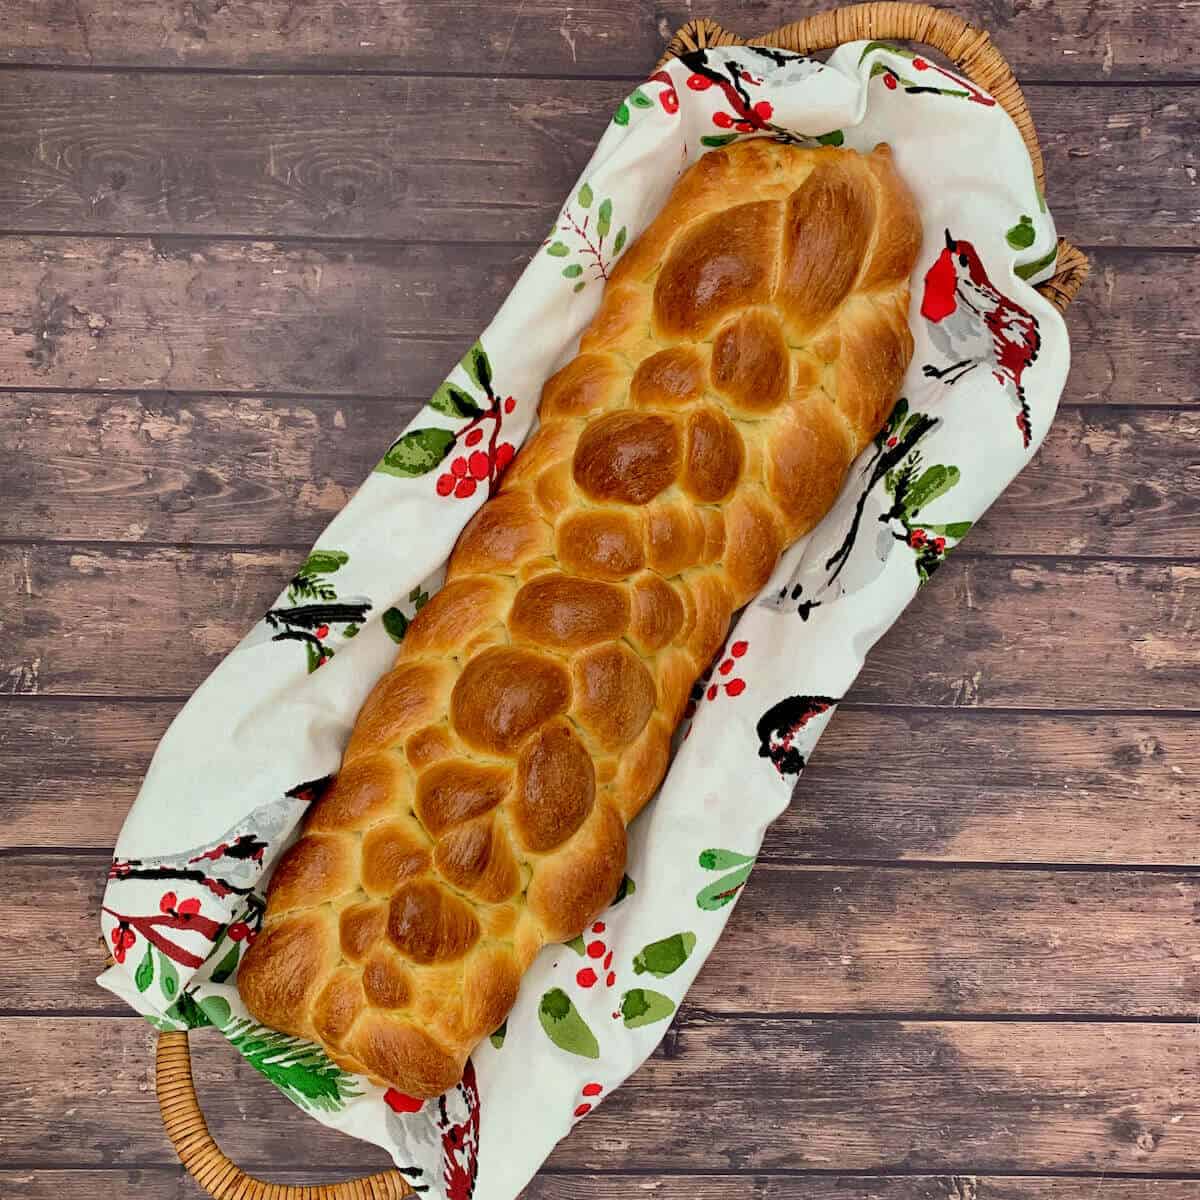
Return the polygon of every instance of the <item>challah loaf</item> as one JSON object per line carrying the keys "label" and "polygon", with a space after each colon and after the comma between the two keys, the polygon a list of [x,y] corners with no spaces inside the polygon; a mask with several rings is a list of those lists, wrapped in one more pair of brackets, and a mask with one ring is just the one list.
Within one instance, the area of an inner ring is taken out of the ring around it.
{"label": "challah loaf", "polygon": [[577,356],[544,385],[539,428],[513,463],[499,492],[468,523],[451,557],[446,584],[412,622],[393,669],[378,682],[360,712],[339,772],[273,876],[263,932],[240,966],[239,988],[250,1011],[270,1027],[320,1041],[337,1062],[417,1096],[434,1096],[456,1082],[475,1043],[505,1020],[523,973],[542,946],[578,935],[612,898],[623,876],[627,826],[659,786],[690,689],[723,641],[733,613],[765,585],[781,551],[827,513],[854,458],[877,433],[897,395],[911,352],[908,281],[920,243],[920,222],[885,145],[868,155],[754,139],[706,154],[682,176],[660,215],[617,264]]}

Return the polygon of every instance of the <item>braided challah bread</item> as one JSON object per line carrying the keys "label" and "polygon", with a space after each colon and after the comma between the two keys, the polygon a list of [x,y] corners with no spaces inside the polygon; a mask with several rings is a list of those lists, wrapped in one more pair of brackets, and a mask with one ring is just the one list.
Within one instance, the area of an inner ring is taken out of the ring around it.
{"label": "braided challah bread", "polygon": [[682,176],[659,216],[616,265],[578,355],[544,385],[539,428],[515,460],[498,493],[470,520],[452,553],[445,586],[413,620],[392,670],[377,683],[360,712],[339,771],[271,880],[264,930],[240,966],[239,985],[248,1010],[268,1026],[322,1042],[336,1062],[417,1096],[434,1096],[456,1083],[473,1046],[505,1020],[524,972],[543,945],[577,936],[611,900],[623,876],[627,825],[657,789],[667,767],[670,741],[694,683],[724,640],[733,613],[764,586],[782,550],[816,524],[832,505],[851,462],[876,434],[895,400],[911,354],[908,282],[920,242],[920,222],[885,145],[868,155],[754,139],[706,154]]}

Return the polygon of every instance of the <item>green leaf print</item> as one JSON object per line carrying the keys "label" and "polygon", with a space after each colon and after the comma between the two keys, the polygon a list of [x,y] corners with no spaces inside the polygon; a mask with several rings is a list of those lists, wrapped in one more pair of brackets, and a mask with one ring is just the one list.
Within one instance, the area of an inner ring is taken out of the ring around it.
{"label": "green leaf print", "polygon": [[960,521],[940,525],[928,524],[922,526],[928,531],[957,541],[964,537],[972,527],[972,521]]}
{"label": "green leaf print", "polygon": [[453,418],[473,418],[479,416],[483,411],[470,395],[463,389],[447,381],[441,384],[430,399],[429,404],[435,410]]}
{"label": "green leaf print", "polygon": [[578,201],[581,207],[585,209],[589,208],[593,202],[594,196],[593,192],[589,184],[585,182],[582,186],[578,194]]}
{"label": "green leaf print", "polygon": [[304,1108],[329,1112],[338,1111],[359,1092],[353,1076],[343,1071],[327,1057],[321,1048],[309,1042],[270,1030],[246,1018],[231,1021],[223,1030],[231,1043],[252,1067],[281,1089],[293,1102]]}
{"label": "green leaf print", "polygon": [[498,1050],[501,1049],[506,1038],[507,1026],[507,1021],[505,1021],[490,1035],[489,1039],[494,1048]]}
{"label": "green leaf print", "polygon": [[192,994],[185,990],[178,997],[167,1011],[167,1016],[191,1029],[201,1028],[209,1026],[213,1023],[208,1015],[199,1005]]}
{"label": "green leaf print", "polygon": [[1033,245],[1036,238],[1036,233],[1030,216],[1022,215],[1018,223],[1009,229],[1006,233],[1006,240],[1013,249],[1027,249]]}
{"label": "green leaf print", "polygon": [[461,364],[468,375],[484,392],[490,393],[492,378],[492,370],[490,362],[481,341],[477,341],[466,354]]}
{"label": "green leaf print", "polygon": [[552,988],[544,994],[539,1005],[539,1021],[551,1042],[566,1052],[591,1059],[598,1059],[600,1054],[598,1041],[565,992],[559,988]]}
{"label": "green leaf print", "polygon": [[938,464],[930,467],[910,486],[904,498],[906,515],[914,520],[922,509],[956,485],[960,477],[960,473],[957,467]]}
{"label": "green leaf print", "polygon": [[1015,270],[1016,275],[1025,281],[1034,277],[1047,268],[1054,264],[1057,258],[1058,249],[1055,245],[1043,256],[1033,263],[1016,265]]}
{"label": "green leaf print", "polygon": [[327,574],[335,572],[349,561],[348,553],[337,550],[321,550],[317,549],[310,553],[297,574],[302,575]]}
{"label": "green leaf print", "polygon": [[563,944],[572,950],[577,954],[581,956],[585,954],[585,943],[582,935],[579,935]]}
{"label": "green leaf print", "polygon": [[571,264],[563,269],[562,273],[565,278],[576,278],[583,274],[583,267],[578,264]]}
{"label": "green leaf print", "polygon": [[752,862],[724,876],[705,888],[697,895],[697,906],[706,911],[715,911],[731,903],[745,883],[751,872],[753,866]]}
{"label": "green leaf print", "polygon": [[[610,907],[616,905],[632,894],[636,893],[636,884],[629,875],[625,874],[618,888]],[[582,937],[580,941],[582,946]]]}
{"label": "green leaf print", "polygon": [[607,235],[611,227],[612,207],[612,200],[607,198],[599,205],[597,212],[597,232],[601,238]]}
{"label": "green leaf print", "polygon": [[613,247],[613,253],[616,254],[620,252],[625,244],[627,236],[627,229],[623,225],[618,231],[614,240]]}
{"label": "green leaf print", "polygon": [[690,956],[696,944],[696,935],[691,932],[679,932],[656,942],[646,945],[632,961],[635,974],[649,973],[658,978],[664,978],[676,971]]}
{"label": "green leaf print", "polygon": [[569,255],[569,247],[561,241],[555,241],[547,249],[548,254],[555,257],[565,257]]}
{"label": "green leaf print", "polygon": [[239,947],[237,943],[233,943],[227,953],[213,970],[211,978],[214,983],[224,983],[230,978],[238,966],[239,958]]}
{"label": "green leaf print", "polygon": [[915,56],[915,52],[885,41],[876,40],[868,43],[860,55],[859,62],[860,66],[868,55],[877,50],[884,50],[912,60]]}
{"label": "green leaf print", "polygon": [[839,147],[844,144],[844,135],[842,130],[837,129],[818,136],[816,139],[820,145]]}
{"label": "green leaf print", "polygon": [[664,994],[649,989],[635,988],[625,993],[621,998],[620,1009],[624,1025],[628,1028],[638,1028],[668,1018],[675,1010],[675,1003]]}
{"label": "green leaf print", "polygon": [[740,136],[736,133],[729,133],[718,135],[703,135],[700,139],[701,144],[707,147],[714,148],[719,148],[727,145],[736,140]]}
{"label": "green leaf print", "polygon": [[455,435],[450,431],[435,427],[428,427],[407,432],[392,446],[378,465],[376,470],[399,477],[416,477],[427,473],[437,467],[448,454],[455,444]]}
{"label": "green leaf print", "polygon": [[179,989],[178,973],[173,963],[159,951],[159,982],[162,993],[168,1000],[172,1000],[175,996]]}
{"label": "green leaf print", "polygon": [[613,123],[623,127],[629,125],[630,115],[630,111],[628,105],[623,101],[618,107],[613,116]]}
{"label": "green leaf print", "polygon": [[392,607],[385,611],[382,617],[382,624],[385,631],[394,642],[400,643],[406,634],[410,619],[398,608]]}
{"label": "green leaf print", "polygon": [[146,952],[135,972],[134,979],[135,985],[140,993],[144,993],[153,981],[154,973],[153,948],[147,943]]}
{"label": "green leaf print", "polygon": [[638,108],[647,109],[653,107],[653,101],[639,90],[635,89],[629,96],[629,103]]}
{"label": "green leaf print", "polygon": [[754,858],[730,850],[713,848],[702,851],[699,857],[699,865],[706,870],[723,870],[733,867],[753,862]]}

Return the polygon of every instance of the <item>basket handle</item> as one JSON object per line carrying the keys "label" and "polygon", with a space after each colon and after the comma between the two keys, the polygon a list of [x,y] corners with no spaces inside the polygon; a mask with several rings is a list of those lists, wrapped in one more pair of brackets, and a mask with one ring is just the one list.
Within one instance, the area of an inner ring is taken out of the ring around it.
{"label": "basket handle", "polygon": [[[991,94],[1015,123],[1029,153],[1039,191],[1045,192],[1045,176],[1042,152],[1025,97],[1006,59],[991,42],[988,34],[953,14],[921,3],[871,2],[851,5],[804,18],[757,37],[742,39],[707,17],[690,21],[675,33],[659,65],[670,58],[705,47],[756,44],[802,53],[826,50],[854,40],[895,39],[925,44],[942,52],[975,84]],[[1089,275],[1087,256],[1060,237],[1055,276],[1037,288],[1063,313]]]}
{"label": "basket handle", "polygon": [[388,1170],[355,1180],[319,1185],[297,1186],[268,1183],[245,1173],[222,1152],[210,1133],[197,1101],[186,1031],[166,1031],[159,1034],[156,1053],[156,1091],[165,1130],[185,1169],[214,1200],[400,1200],[414,1192],[399,1171]]}

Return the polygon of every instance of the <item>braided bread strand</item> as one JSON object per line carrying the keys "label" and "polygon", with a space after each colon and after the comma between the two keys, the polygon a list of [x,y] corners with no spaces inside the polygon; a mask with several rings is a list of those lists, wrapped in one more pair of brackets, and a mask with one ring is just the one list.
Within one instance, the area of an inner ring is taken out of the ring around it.
{"label": "braided bread strand", "polygon": [[885,145],[865,156],[849,150],[805,149],[754,138],[705,155],[681,177],[662,212],[617,264],[577,356],[544,385],[538,430],[517,456],[499,492],[468,523],[451,557],[445,586],[414,619],[392,670],[377,683],[359,714],[340,771],[272,878],[264,930],[241,964],[239,983],[248,1010],[268,1026],[320,1041],[338,1063],[419,1096],[434,1096],[457,1082],[473,1045],[505,1020],[523,973],[543,945],[577,936],[612,898],[624,873],[627,826],[657,789],[691,688],[726,636],[732,614],[764,586],[782,550],[814,526],[832,505],[850,464],[883,425],[911,356],[908,279],[919,247],[921,224]]}

